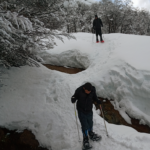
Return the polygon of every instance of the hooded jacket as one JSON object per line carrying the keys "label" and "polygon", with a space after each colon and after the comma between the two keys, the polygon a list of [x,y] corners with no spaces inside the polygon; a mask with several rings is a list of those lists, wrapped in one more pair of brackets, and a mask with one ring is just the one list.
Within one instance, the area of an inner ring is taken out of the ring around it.
{"label": "hooded jacket", "polygon": [[97,18],[95,18],[93,22],[93,28],[94,30],[99,29],[104,26],[103,25],[103,24],[100,18],[95,19]]}
{"label": "hooded jacket", "polygon": [[83,88],[84,86],[84,85],[76,89],[75,93],[72,97],[71,99],[72,103],[75,103],[77,100],[77,109],[78,111],[82,111],[83,113],[87,113],[92,112],[93,105],[93,101],[98,102],[96,103],[101,104],[101,102],[97,97],[95,88],[93,85],[90,93],[91,94],[86,94]]}

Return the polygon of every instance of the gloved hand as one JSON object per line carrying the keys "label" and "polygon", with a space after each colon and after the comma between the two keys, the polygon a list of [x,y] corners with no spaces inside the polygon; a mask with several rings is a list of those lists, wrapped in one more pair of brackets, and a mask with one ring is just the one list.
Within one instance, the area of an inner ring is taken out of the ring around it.
{"label": "gloved hand", "polygon": [[73,103],[77,102],[76,101],[76,98],[75,97],[71,97],[72,104]]}

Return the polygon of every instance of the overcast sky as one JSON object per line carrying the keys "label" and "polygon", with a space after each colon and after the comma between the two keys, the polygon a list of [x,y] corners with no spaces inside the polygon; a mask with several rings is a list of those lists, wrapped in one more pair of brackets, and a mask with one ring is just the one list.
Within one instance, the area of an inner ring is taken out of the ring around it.
{"label": "overcast sky", "polygon": [[[141,9],[145,9],[149,11],[150,11],[150,0],[132,0],[135,7],[139,7]],[[99,0],[89,0],[92,1],[101,1]]]}
{"label": "overcast sky", "polygon": [[142,9],[146,9],[150,11],[150,0],[132,0],[134,4],[134,6],[136,6]]}

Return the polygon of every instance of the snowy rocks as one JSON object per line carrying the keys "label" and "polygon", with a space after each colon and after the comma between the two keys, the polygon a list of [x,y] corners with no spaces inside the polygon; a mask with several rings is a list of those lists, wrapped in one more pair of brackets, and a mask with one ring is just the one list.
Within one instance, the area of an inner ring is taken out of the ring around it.
{"label": "snowy rocks", "polygon": [[3,150],[19,150],[17,149],[24,150],[48,150],[48,149],[40,147],[39,148],[39,143],[35,138],[34,134],[30,131],[26,129],[21,133],[16,132],[16,130],[9,130],[5,128],[0,128],[0,150],[2,149]]}
{"label": "snowy rocks", "polygon": [[109,100],[105,100],[105,104],[104,102],[102,106],[104,114],[106,121],[110,122],[109,123],[117,124],[118,125],[122,125],[120,124],[124,125],[122,124],[126,125],[127,124],[123,118],[122,117],[117,110],[115,110],[113,106]]}

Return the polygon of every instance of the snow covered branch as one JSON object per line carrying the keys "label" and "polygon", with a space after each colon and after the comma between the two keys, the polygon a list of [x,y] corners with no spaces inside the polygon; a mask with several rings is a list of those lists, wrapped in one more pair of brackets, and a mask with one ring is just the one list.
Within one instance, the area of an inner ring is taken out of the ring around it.
{"label": "snow covered branch", "polygon": [[[62,12],[64,0],[42,0],[44,1],[38,0],[32,0],[30,1],[26,0],[22,1],[18,0],[13,0],[5,1],[1,0],[0,7],[0,62],[6,66],[7,67],[14,66],[18,67],[19,66],[26,65],[26,64],[30,65],[39,66],[38,65],[37,61],[41,62],[42,60],[37,55],[38,52],[42,50],[53,48],[55,44],[54,39],[54,37],[58,38],[63,41],[63,40],[62,36],[66,36],[68,38],[74,38],[73,36],[66,33],[62,32],[57,33],[51,30],[52,26],[48,26],[49,22],[46,20],[50,21],[56,17],[54,13],[52,15],[52,12],[59,14]],[[48,42],[43,42],[42,40],[47,38],[48,40],[49,38]],[[59,28],[60,26],[56,27]],[[48,27],[50,28],[45,28]]]}

